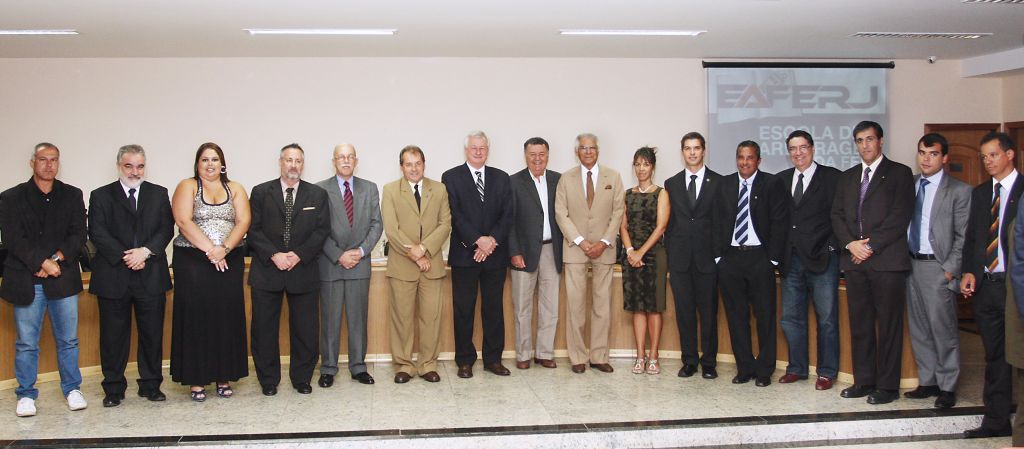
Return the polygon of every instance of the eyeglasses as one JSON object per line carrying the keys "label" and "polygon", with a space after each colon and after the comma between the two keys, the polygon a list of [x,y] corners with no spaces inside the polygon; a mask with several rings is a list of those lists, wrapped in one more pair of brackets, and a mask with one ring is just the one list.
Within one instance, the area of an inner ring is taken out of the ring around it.
{"label": "eyeglasses", "polygon": [[811,147],[810,145],[801,145],[799,146],[792,146],[788,147],[788,151],[791,152],[795,152],[797,151],[804,152],[808,151]]}
{"label": "eyeglasses", "polygon": [[337,160],[344,161],[354,161],[357,159],[355,155],[339,155],[341,156],[337,156],[333,159]]}
{"label": "eyeglasses", "polygon": [[581,146],[577,147],[577,151],[588,152],[597,151],[599,147],[595,146]]}

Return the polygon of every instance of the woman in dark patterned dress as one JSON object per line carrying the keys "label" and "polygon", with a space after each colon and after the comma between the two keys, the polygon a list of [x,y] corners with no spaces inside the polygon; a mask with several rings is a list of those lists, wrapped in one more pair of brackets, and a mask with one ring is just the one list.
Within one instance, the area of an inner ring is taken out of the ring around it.
{"label": "woman in dark patterned dress", "polygon": [[[662,236],[668,223],[670,208],[668,193],[662,188],[653,184],[653,174],[656,162],[655,148],[643,147],[636,151],[633,158],[633,170],[639,184],[626,192],[624,213],[620,231],[623,246],[626,250],[626,260],[622,267],[624,309],[633,313],[633,325],[636,342],[636,362],[632,372],[636,374],[660,374],[658,355],[662,324],[662,313],[665,309],[667,259],[662,242]],[[650,354],[645,353],[645,343],[649,333],[651,345]]]}

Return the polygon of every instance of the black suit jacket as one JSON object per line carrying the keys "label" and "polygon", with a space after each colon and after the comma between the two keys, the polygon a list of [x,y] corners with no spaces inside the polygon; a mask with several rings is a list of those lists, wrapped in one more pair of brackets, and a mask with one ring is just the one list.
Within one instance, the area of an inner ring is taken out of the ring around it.
{"label": "black suit jacket", "polygon": [[[509,263],[508,238],[512,220],[511,193],[509,176],[502,170],[489,166],[484,166],[485,201],[481,203],[476,186],[476,179],[470,172],[466,164],[461,164],[444,172],[441,179],[446,187],[452,220],[452,228],[448,258],[448,264],[453,267],[478,267],[486,269],[498,269],[507,267]],[[472,259],[476,248],[475,241],[485,235],[491,235],[497,242],[499,247],[482,263],[478,263]]]}
{"label": "black suit jacket", "polygon": [[[770,260],[781,263],[785,248],[788,222],[788,209],[785,203],[789,198],[778,177],[757,170],[749,195],[749,208],[753,223],[753,230],[764,247]],[[722,178],[722,184],[718,190],[719,203],[716,207],[715,220],[712,231],[715,244],[714,257],[722,257],[731,245],[736,220],[740,190],[738,172]]]}
{"label": "black suit jacket", "polygon": [[807,270],[813,273],[821,273],[827,268],[830,255],[839,248],[832,229],[831,210],[836,188],[841,172],[833,167],[818,164],[810,181],[804,185],[804,192],[799,203],[793,201],[791,186],[796,175],[795,166],[777,174],[787,192],[787,203],[790,213],[790,222],[785,253],[780,263],[784,274],[788,272],[788,263],[795,252]]}
{"label": "black suit jacket", "polygon": [[[993,193],[993,183],[991,179],[975,187],[972,192],[970,212],[963,251],[963,273],[972,273],[976,278],[981,276],[986,265],[986,250],[988,243],[988,231],[992,221],[991,209]],[[1009,198],[1000,199],[1007,202],[1000,226],[1000,244],[1003,250],[1004,257],[1008,259],[1011,251],[1008,247],[1008,239],[1012,229],[1011,225],[1017,214],[1017,202],[1024,191],[1024,177],[1019,173],[1012,187],[1009,190]],[[1007,259],[1002,263],[1006,266]]]}
{"label": "black suit jacket", "polygon": [[[509,234],[509,256],[521,255],[524,259],[525,269],[511,268],[516,270],[534,273],[538,266],[542,247],[543,231],[543,208],[530,169],[524,169],[510,176],[511,192],[511,208],[513,212],[512,224]],[[561,176],[558,172],[546,170],[547,195],[546,199],[554,260],[558,272],[562,272],[562,234],[555,218],[554,206],[557,184]]]}
{"label": "black suit jacket", "polygon": [[82,190],[55,179],[49,198],[51,203],[48,215],[33,205],[42,193],[30,178],[29,181],[0,193],[0,230],[4,245],[10,251],[4,262],[4,275],[0,285],[0,297],[15,305],[30,305],[34,298],[34,274],[40,270],[43,262],[60,249],[65,259],[60,263],[61,275],[55,278],[48,277],[41,280],[46,297],[57,299],[77,294],[83,290],[79,262],[79,256],[87,238],[85,209]]}
{"label": "black suit jacket", "polygon": [[[97,256],[92,261],[92,273],[89,291],[99,297],[122,298],[127,294],[132,270],[127,267],[122,259],[126,250],[138,247],[147,247],[153,255],[145,262],[145,266],[139,273],[146,296],[157,296],[171,289],[171,284],[165,250],[173,235],[174,226],[167,188],[144,181],[137,192],[137,212],[132,212],[129,201],[119,180],[93,191],[90,195],[88,214],[90,239],[96,248]],[[137,236],[137,245],[132,244]]]}
{"label": "black suit jacket", "polygon": [[[250,199],[252,219],[247,236],[247,240],[252,258],[248,282],[252,287],[272,291],[284,290],[291,294],[307,293],[319,289],[319,273],[316,259],[323,247],[323,243],[330,232],[330,213],[327,193],[322,188],[302,180],[295,194],[289,248],[284,247],[283,234],[285,218],[284,198],[279,177],[253,187]],[[276,253],[294,251],[301,262],[290,271],[280,271],[270,258]]]}
{"label": "black suit jacket", "polygon": [[[844,248],[852,241],[867,238],[874,254],[862,264],[854,264],[849,257],[840,257],[841,270],[906,271],[910,269],[909,247],[907,241],[907,229],[912,218],[916,195],[914,189],[912,171],[905,165],[894,162],[884,156],[869,184],[861,209],[862,213],[863,233],[858,222],[858,208],[860,187],[862,180],[863,164],[859,164],[843,172],[838,183],[831,214],[833,228],[839,248]],[[849,255],[848,251],[844,249],[844,254]]]}
{"label": "black suit jacket", "polygon": [[717,192],[722,185],[722,176],[706,167],[695,207],[691,207],[687,194],[689,176],[686,169],[666,180],[665,188],[669,195],[671,212],[664,237],[669,269],[682,272],[694,269],[702,273],[714,273],[716,269],[714,258],[714,241],[712,235],[713,216],[716,208]]}

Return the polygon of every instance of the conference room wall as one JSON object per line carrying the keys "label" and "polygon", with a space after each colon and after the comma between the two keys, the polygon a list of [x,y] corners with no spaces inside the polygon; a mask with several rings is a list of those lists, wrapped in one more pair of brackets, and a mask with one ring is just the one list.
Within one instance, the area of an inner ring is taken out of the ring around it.
{"label": "conference room wall", "polygon": [[1003,78],[1003,84],[1002,88],[1003,94],[1003,122],[1024,121],[1024,73],[1021,73]]}
{"label": "conference room wall", "polygon": [[[552,142],[551,168],[561,171],[576,163],[572,149],[573,137],[584,130],[601,136],[601,162],[622,171],[627,185],[636,182],[629,171],[631,154],[641,145],[655,145],[663,150],[655,180],[659,182],[681,169],[677,140],[688,130],[706,131],[705,73],[696,59],[482,58],[115,58],[107,59],[0,59],[0,148],[2,189],[30,177],[26,162],[35,143],[48,140],[62,148],[62,179],[89,191],[115,178],[114,156],[117,146],[135,142],[147,148],[149,180],[171,187],[191,174],[194,151],[202,141],[215,141],[224,147],[230,176],[248,187],[278,175],[276,160],[279,148],[294,141],[306,148],[306,179],[319,180],[334,173],[329,160],[335,143],[354,142],[360,154],[359,175],[382,184],[398,178],[397,153],[405,144],[417,144],[427,152],[427,176],[438,178],[444,170],[463,161],[462,139],[470,129],[484,129],[491,138],[491,164],[513,173],[523,167],[521,143],[530,136],[540,135]],[[896,161],[913,164],[913,148],[925,122],[1001,122],[1003,115],[1001,78],[961,78],[958,61],[923,62],[899,59],[889,76],[890,123],[886,131],[887,147]],[[736,142],[709,142],[709,151],[733,151]],[[735,169],[730,167],[712,167],[725,174]]]}

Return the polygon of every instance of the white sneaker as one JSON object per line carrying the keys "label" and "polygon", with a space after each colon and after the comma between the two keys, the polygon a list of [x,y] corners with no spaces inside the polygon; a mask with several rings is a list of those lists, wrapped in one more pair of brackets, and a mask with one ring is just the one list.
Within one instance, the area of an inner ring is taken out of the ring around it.
{"label": "white sneaker", "polygon": [[70,411],[74,411],[81,410],[87,408],[87,403],[81,391],[76,389],[71,391],[67,396],[67,400]]}
{"label": "white sneaker", "polygon": [[19,400],[17,404],[16,413],[18,417],[29,417],[36,415],[35,399],[24,397]]}

